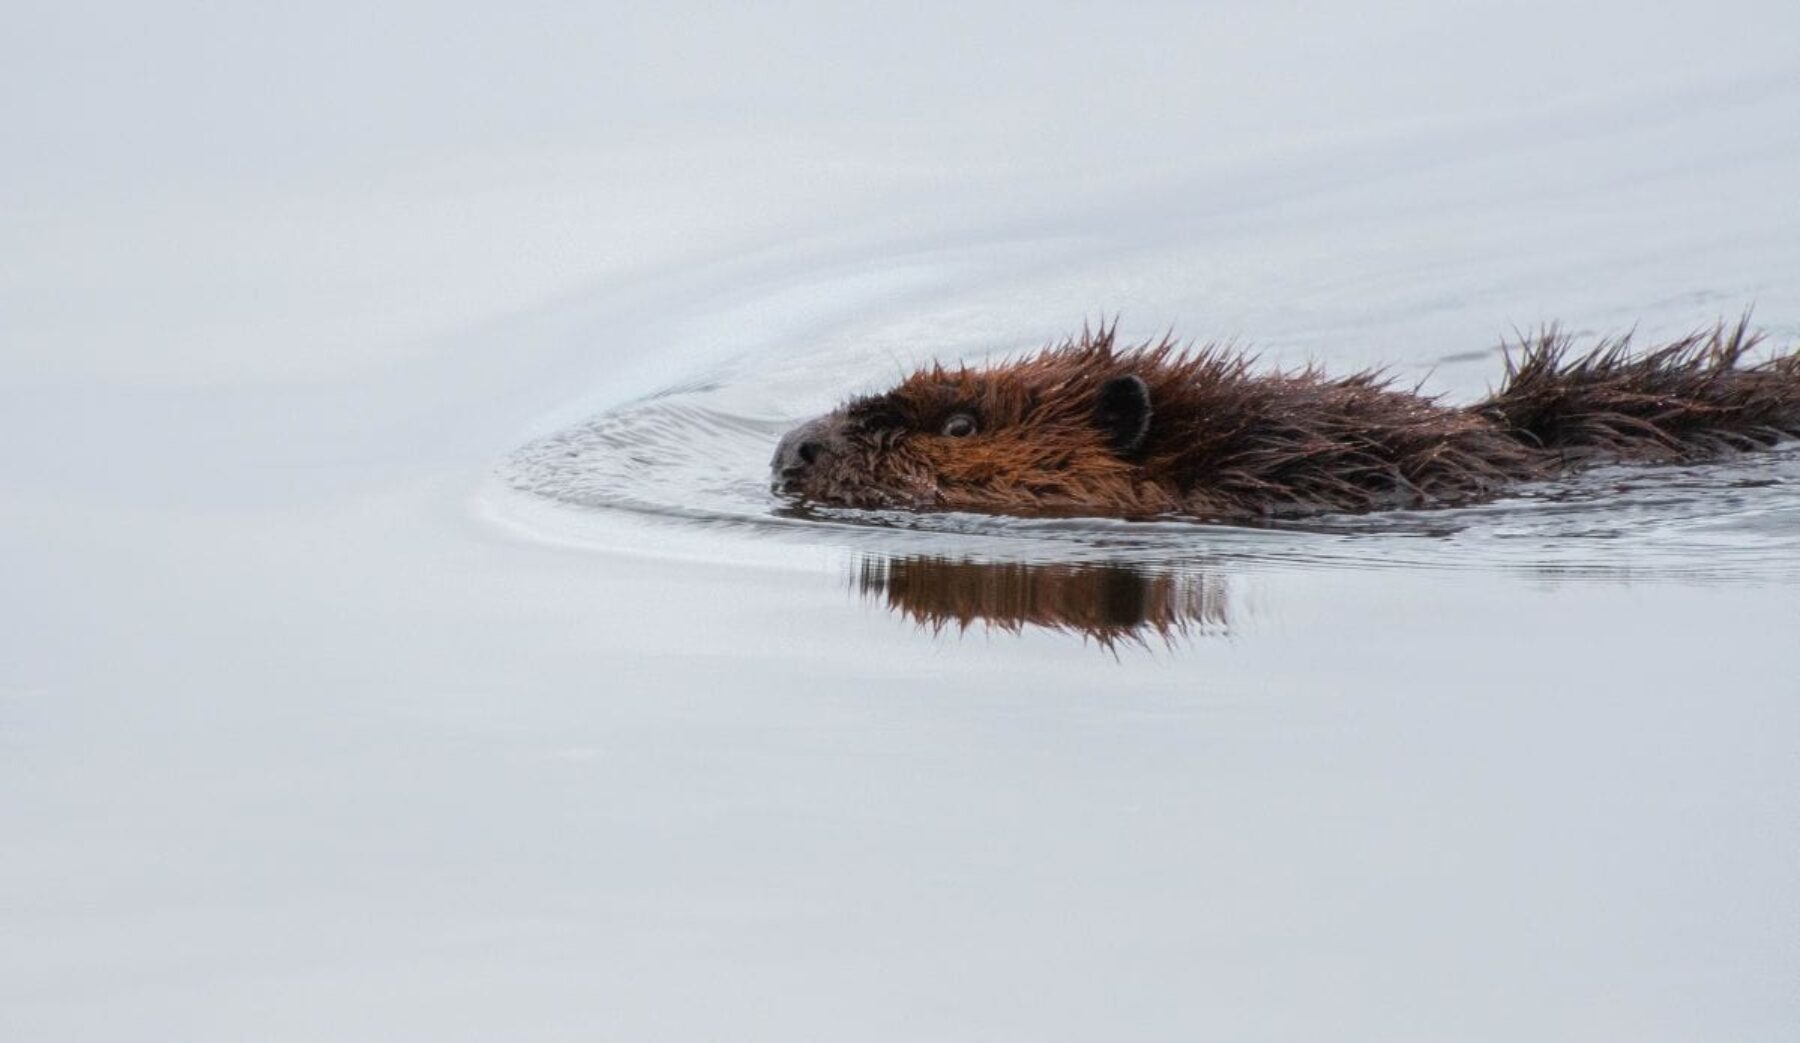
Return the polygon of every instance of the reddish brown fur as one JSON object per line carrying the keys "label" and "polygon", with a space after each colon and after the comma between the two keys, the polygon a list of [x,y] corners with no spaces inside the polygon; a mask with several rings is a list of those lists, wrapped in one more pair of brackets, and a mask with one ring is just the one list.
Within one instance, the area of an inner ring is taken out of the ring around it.
{"label": "reddish brown fur", "polygon": [[[1398,388],[1377,371],[1332,378],[1311,367],[1297,372],[1257,372],[1244,354],[1216,346],[1188,351],[1169,341],[1116,351],[1113,327],[1089,332],[1033,356],[984,369],[929,367],[884,394],[860,399],[789,434],[775,458],[777,488],[810,501],[847,506],[1130,517],[1177,516],[1238,520],[1322,512],[1446,506],[1491,499],[1513,484],[1605,460],[1646,461],[1692,460],[1800,435],[1800,355],[1747,366],[1743,359],[1759,340],[1741,322],[1636,355],[1622,337],[1575,357],[1566,338],[1552,330],[1508,352],[1507,379],[1499,392],[1472,406],[1456,407]],[[1148,427],[1128,446],[1102,410],[1103,391],[1121,380],[1148,393]],[[972,419],[975,433],[951,438],[944,426],[960,413]]]}

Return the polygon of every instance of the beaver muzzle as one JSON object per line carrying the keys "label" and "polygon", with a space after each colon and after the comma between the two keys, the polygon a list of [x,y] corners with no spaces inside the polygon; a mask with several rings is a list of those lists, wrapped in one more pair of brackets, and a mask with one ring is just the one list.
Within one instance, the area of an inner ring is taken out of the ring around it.
{"label": "beaver muzzle", "polygon": [[771,462],[771,487],[777,493],[796,493],[800,491],[808,474],[841,450],[843,445],[842,418],[834,414],[812,420],[788,432],[780,441]]}

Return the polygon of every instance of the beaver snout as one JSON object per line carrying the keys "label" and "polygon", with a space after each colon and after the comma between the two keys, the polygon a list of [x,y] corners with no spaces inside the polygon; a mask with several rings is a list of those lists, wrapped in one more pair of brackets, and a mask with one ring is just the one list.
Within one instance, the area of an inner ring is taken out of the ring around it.
{"label": "beaver snout", "polygon": [[771,484],[777,492],[795,492],[809,472],[842,447],[842,420],[833,414],[807,422],[787,433],[779,442],[771,464]]}

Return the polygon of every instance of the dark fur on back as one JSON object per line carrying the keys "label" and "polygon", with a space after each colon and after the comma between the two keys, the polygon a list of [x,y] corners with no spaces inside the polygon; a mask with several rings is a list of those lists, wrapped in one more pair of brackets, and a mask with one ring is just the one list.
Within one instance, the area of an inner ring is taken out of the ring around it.
{"label": "dark fur on back", "polygon": [[1635,354],[1621,337],[1579,355],[1554,328],[1507,350],[1506,378],[1499,391],[1473,406],[1456,407],[1395,385],[1377,370],[1333,378],[1312,367],[1293,372],[1257,371],[1251,358],[1229,347],[1184,348],[1170,340],[1120,350],[1112,326],[1084,333],[1036,355],[980,369],[927,367],[885,394],[862,398],[789,434],[774,460],[776,488],[811,501],[853,506],[1148,517],[1173,515],[1225,519],[1455,505],[1490,499],[1515,483],[1605,461],[1683,461],[1765,446],[1800,433],[1800,354],[1747,364],[1760,338],[1740,322]]}
{"label": "dark fur on back", "polygon": [[1576,354],[1569,338],[1551,329],[1508,355],[1505,381],[1500,391],[1477,407],[1512,434],[1535,446],[1557,451],[1562,467],[1609,459],[1643,462],[1678,462],[1709,458],[1726,452],[1764,448],[1800,432],[1800,353],[1746,366],[1742,362],[1764,339],[1744,319],[1733,326],[1720,325],[1636,355],[1627,336],[1604,341],[1585,354]]}
{"label": "dark fur on back", "polygon": [[1067,362],[1082,365],[1128,364],[1149,383],[1157,414],[1140,463],[1147,475],[1180,491],[1185,514],[1227,517],[1369,510],[1427,504],[1463,503],[1488,496],[1508,483],[1540,473],[1537,456],[1478,415],[1439,406],[1433,399],[1396,388],[1378,371],[1331,378],[1312,367],[1295,373],[1257,373],[1247,356],[1217,346],[1186,353],[1166,341],[1140,352],[1114,356],[1110,329],[1065,349]]}

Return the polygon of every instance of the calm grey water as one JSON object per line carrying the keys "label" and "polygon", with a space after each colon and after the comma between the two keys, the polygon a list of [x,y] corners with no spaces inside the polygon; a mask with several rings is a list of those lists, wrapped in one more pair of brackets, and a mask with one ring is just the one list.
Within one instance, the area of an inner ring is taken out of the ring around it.
{"label": "calm grey water", "polygon": [[[9,1040],[1786,1040],[1800,1021],[1800,449],[1699,468],[1609,469],[1470,510],[1323,519],[1285,529],[797,511],[768,495],[765,461],[784,426],[926,362],[1023,352],[1105,315],[1134,337],[1241,338],[1274,364],[1375,365],[1459,400],[1499,377],[1501,336],[1555,318],[1579,333],[1675,334],[1749,306],[1779,344],[1800,342],[1800,125],[1791,4],[1691,13],[1512,5],[1436,13],[1168,9],[1123,26],[1115,12],[975,10],[879,20],[538,12],[328,10],[282,21],[280,47],[239,17],[32,14],[8,74],[33,85],[29,153],[0,175],[21,206],[0,256],[0,1035]],[[153,83],[132,78],[148,52],[171,59]]]}

